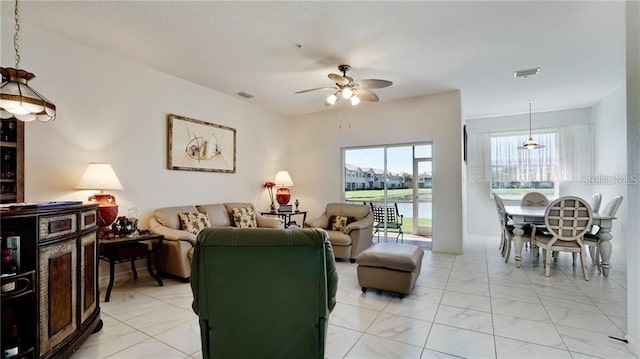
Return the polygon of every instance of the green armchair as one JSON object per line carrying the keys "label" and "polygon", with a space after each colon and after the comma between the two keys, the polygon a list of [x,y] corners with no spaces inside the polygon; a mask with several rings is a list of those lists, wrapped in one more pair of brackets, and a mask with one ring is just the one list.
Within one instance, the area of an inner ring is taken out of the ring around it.
{"label": "green armchair", "polygon": [[316,229],[298,229],[294,230],[255,228],[207,228],[198,233],[192,264],[191,285],[194,298],[192,307],[199,317],[203,358],[323,358],[329,313],[334,309],[338,278],[332,248],[325,231]]}

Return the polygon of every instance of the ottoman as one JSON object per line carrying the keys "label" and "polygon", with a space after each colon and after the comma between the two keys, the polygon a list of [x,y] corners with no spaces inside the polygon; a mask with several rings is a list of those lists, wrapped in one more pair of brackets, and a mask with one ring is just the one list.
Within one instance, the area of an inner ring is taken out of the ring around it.
{"label": "ottoman", "polygon": [[359,254],[356,260],[358,265],[357,269],[358,281],[364,293],[369,288],[399,293],[401,298],[410,293],[420,273],[422,260],[424,253],[422,249],[414,245],[385,243],[378,243],[368,248]]}

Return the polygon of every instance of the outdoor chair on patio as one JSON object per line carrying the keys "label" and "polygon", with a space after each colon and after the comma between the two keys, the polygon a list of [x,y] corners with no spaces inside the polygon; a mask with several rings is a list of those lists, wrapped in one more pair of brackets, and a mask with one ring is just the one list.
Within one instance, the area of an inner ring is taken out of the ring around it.
{"label": "outdoor chair on patio", "polygon": [[385,207],[384,203],[376,203],[370,202],[370,204],[374,219],[374,226],[375,230],[373,234],[377,234],[378,243],[380,240],[380,231],[384,231],[385,229],[390,230],[397,231],[396,242],[397,243],[399,239],[402,244],[403,240],[403,233],[402,229],[403,215],[399,214],[397,203],[389,204]]}

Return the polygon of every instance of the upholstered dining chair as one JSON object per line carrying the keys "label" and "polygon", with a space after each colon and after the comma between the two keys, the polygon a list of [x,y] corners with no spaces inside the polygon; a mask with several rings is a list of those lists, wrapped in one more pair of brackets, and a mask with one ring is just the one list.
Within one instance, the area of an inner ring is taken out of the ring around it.
{"label": "upholstered dining chair", "polygon": [[[598,249],[600,243],[599,236],[600,228],[594,225],[590,231],[584,235],[584,243],[588,246],[590,255],[592,262],[597,268],[600,273],[602,271],[600,254]],[[614,217],[616,214],[623,200],[623,196],[617,196],[610,200],[600,214],[600,215]]]}
{"label": "upholstered dining chair", "polygon": [[[544,207],[548,206],[549,202],[546,196],[539,192],[527,192],[521,200],[521,206],[540,207]],[[525,224],[524,228],[527,233],[531,232],[531,228],[529,224]],[[540,223],[537,228],[542,231],[542,225]],[[531,243],[526,243],[524,248],[527,248]]]}
{"label": "upholstered dining chair", "polygon": [[[594,193],[588,202],[591,207],[593,214],[598,213],[601,204],[602,196],[600,193]],[[590,255],[592,259],[593,264],[596,265],[595,255],[595,250],[590,246]],[[597,228],[592,227],[585,235],[585,239],[586,241],[586,236],[590,234],[590,233],[594,234],[597,232]],[[556,263],[558,259],[557,255],[557,251],[552,254]],[[575,258],[574,256],[574,266],[575,264]]]}
{"label": "upholstered dining chair", "polygon": [[[584,238],[585,244],[590,245],[589,250],[591,259],[593,264],[597,266],[600,272],[599,260],[595,258],[600,256],[596,252],[597,242],[597,233],[600,227],[596,226],[592,226],[590,230],[586,233]],[[602,195],[599,193],[594,193],[588,202],[591,207],[593,214],[598,213],[601,205]],[[552,254],[556,263],[558,259],[556,251]],[[591,241],[593,246],[587,243],[588,236],[591,236]],[[574,266],[576,259],[574,255]]]}
{"label": "upholstered dining chair", "polygon": [[527,192],[521,200],[521,206],[544,207],[548,206],[549,202],[547,198],[544,194],[537,192]]}
{"label": "upholstered dining chair", "polygon": [[588,202],[591,207],[593,213],[599,213],[599,211],[601,204],[602,196],[600,193],[596,193],[590,198],[589,202]]}
{"label": "upholstered dining chair", "polygon": [[533,257],[537,262],[538,254],[537,246],[543,249],[545,272],[545,276],[549,277],[552,251],[565,251],[574,253],[574,269],[575,267],[575,258],[579,253],[584,277],[588,282],[589,278],[585,261],[585,246],[583,238],[590,228],[593,214],[590,206],[585,200],[574,196],[564,196],[553,201],[546,209],[544,219],[544,223],[546,228],[544,233],[540,233],[536,231],[536,225],[533,226],[531,238],[533,249]]}

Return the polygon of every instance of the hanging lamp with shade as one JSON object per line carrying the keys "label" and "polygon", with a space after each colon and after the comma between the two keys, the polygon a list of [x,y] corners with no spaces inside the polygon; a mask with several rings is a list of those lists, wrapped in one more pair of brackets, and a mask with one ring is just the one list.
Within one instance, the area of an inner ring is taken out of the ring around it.
{"label": "hanging lamp with shade", "polygon": [[529,137],[527,141],[525,142],[520,146],[518,146],[518,149],[526,149],[530,150],[534,149],[543,148],[546,146],[537,143],[532,137],[531,114],[531,106],[533,101],[529,99],[528,104],[529,102]]}
{"label": "hanging lamp with shade", "polygon": [[0,118],[10,118],[14,117],[21,121],[28,122],[36,119],[42,122],[54,121],[56,117],[56,106],[33,88],[29,86],[28,82],[36,76],[34,74],[19,68],[20,57],[19,50],[19,31],[20,29],[18,0],[16,0],[14,12],[15,26],[15,33],[13,38],[15,54],[15,68],[7,67],[0,67],[0,72],[2,76],[2,83],[0,87]]}

